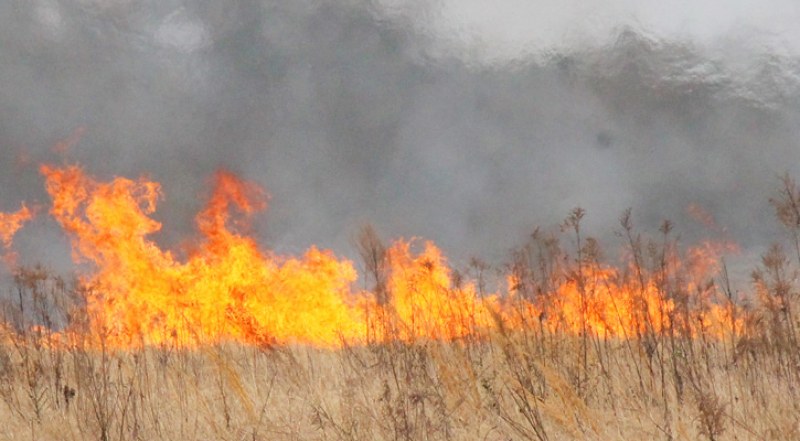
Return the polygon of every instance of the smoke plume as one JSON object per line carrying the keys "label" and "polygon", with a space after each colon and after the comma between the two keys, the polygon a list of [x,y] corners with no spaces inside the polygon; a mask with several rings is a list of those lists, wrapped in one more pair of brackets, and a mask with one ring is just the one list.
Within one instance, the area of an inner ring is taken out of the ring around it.
{"label": "smoke plume", "polygon": [[[673,220],[689,239],[708,234],[707,227],[694,220],[689,207],[700,207],[713,217],[717,229],[753,251],[773,239],[777,229],[768,202],[783,172],[798,174],[800,39],[789,3],[777,1],[754,12],[747,6],[718,1],[701,2],[689,12],[661,11],[655,2],[604,2],[604,9],[579,2],[501,2],[490,11],[479,1],[401,2],[222,0],[9,0],[0,5],[0,211],[14,211],[22,201],[46,204],[38,163],[81,162],[94,176],[149,176],[162,183],[165,196],[155,216],[165,224],[156,240],[175,248],[194,230],[192,220],[206,196],[209,179],[222,166],[264,186],[270,195],[268,211],[254,227],[264,244],[280,253],[297,253],[314,244],[353,256],[352,238],[361,224],[371,222],[386,236],[423,236],[434,240],[458,261],[476,256],[499,261],[537,225],[556,225],[575,205],[587,209],[590,233],[610,238],[620,212],[631,206],[639,224],[652,232],[665,217]],[[18,238],[19,259],[57,266],[69,260],[68,244],[51,221],[40,215]]]}

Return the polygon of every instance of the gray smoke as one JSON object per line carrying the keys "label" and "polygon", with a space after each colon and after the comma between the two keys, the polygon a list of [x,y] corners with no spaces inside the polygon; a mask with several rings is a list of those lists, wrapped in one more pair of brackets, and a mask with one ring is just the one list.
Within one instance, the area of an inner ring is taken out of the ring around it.
{"label": "gray smoke", "polygon": [[[799,175],[800,57],[780,37],[753,26],[701,32],[696,30],[722,26],[709,9],[684,35],[653,25],[655,19],[606,21],[582,34],[547,27],[549,13],[556,22],[570,22],[555,3],[539,12],[522,8],[511,23],[474,22],[476,2],[464,2],[465,19],[455,2],[204,0],[9,0],[0,3],[0,211],[11,211],[23,200],[47,202],[35,164],[63,161],[51,148],[81,127],[86,132],[66,156],[100,177],[147,175],[161,182],[166,196],[155,216],[165,225],[157,240],[172,248],[193,233],[192,217],[201,206],[212,171],[223,166],[263,185],[271,195],[270,207],[255,227],[262,244],[281,253],[299,253],[312,243],[353,257],[352,237],[362,223],[371,222],[387,237],[420,236],[434,240],[459,263],[474,255],[498,262],[537,225],[556,225],[575,205],[587,209],[589,232],[609,239],[621,212],[631,206],[641,229],[654,231],[663,218],[672,219],[688,240],[710,234],[685,212],[690,203],[703,207],[747,250],[757,250],[775,238],[777,228],[768,203],[784,171]],[[69,246],[52,221],[41,218],[17,237],[23,261],[67,266]],[[624,10],[626,2],[617,2],[610,14]],[[524,33],[527,15],[534,34]]]}

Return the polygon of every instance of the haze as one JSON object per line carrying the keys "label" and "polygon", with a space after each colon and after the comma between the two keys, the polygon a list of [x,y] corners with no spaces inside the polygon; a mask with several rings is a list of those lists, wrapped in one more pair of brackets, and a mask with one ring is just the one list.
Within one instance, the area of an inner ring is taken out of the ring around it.
{"label": "haze", "polygon": [[[47,203],[36,164],[74,160],[101,177],[149,175],[162,183],[165,195],[156,216],[165,226],[157,240],[172,248],[193,234],[192,218],[206,196],[205,184],[215,169],[223,166],[267,188],[271,206],[254,227],[263,244],[279,253],[299,253],[313,243],[353,257],[352,238],[362,223],[372,222],[385,237],[420,236],[434,240],[457,262],[476,256],[498,262],[537,225],[556,225],[575,205],[587,209],[589,232],[610,239],[620,213],[630,206],[643,230],[654,231],[663,218],[672,219],[687,239],[724,234],[754,253],[776,238],[777,227],[768,203],[785,171],[798,176],[800,8],[790,1],[751,2],[707,1],[696,2],[614,1],[607,2],[549,1],[475,1],[343,1],[11,0],[0,3],[0,211],[16,210],[22,200]],[[18,236],[21,259],[58,267],[70,259],[67,243],[52,221],[41,217]],[[718,228],[711,232],[686,213],[695,204],[714,216]],[[62,154],[52,148],[77,132],[83,135]]]}

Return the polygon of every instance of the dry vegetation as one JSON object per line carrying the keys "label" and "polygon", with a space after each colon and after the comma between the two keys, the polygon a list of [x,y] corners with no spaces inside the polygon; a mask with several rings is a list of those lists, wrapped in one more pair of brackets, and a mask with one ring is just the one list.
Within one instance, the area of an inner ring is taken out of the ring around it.
{"label": "dry vegetation", "polygon": [[[771,201],[789,234],[789,247],[773,246],[753,274],[753,296],[736,300],[724,277],[687,284],[683,276],[664,272],[666,252],[676,246],[666,223],[658,240],[643,240],[634,230],[627,213],[621,218],[621,234],[633,264],[619,275],[629,285],[655,283],[664,299],[679,305],[657,323],[647,311],[641,311],[641,326],[625,338],[602,339],[586,327],[577,335],[542,327],[542,317],[519,316],[528,325],[509,329],[498,316],[497,327],[456,341],[421,340],[402,342],[384,335],[371,344],[325,350],[308,347],[260,347],[221,343],[196,349],[161,347],[120,351],[104,348],[101,335],[64,347],[51,344],[52,329],[79,328],[84,321],[81,290],[37,268],[18,270],[13,293],[5,303],[6,322],[0,354],[0,440],[278,440],[313,439],[336,440],[423,440],[698,439],[721,440],[800,439],[800,362],[798,280],[800,265],[800,191],[788,177],[779,196]],[[557,235],[537,233],[516,252],[506,271],[514,274],[520,296],[548,298],[555,284],[572,279],[588,297],[594,285],[586,276],[602,259],[595,240],[580,237],[581,210],[574,211],[563,228],[577,251],[567,253]],[[372,230],[364,230],[359,245],[378,301],[386,302],[382,271],[383,247]],[[729,332],[712,335],[690,329],[708,302],[737,304]],[[475,261],[469,275],[480,284],[488,271],[485,265]],[[402,323],[375,327],[389,333]]]}

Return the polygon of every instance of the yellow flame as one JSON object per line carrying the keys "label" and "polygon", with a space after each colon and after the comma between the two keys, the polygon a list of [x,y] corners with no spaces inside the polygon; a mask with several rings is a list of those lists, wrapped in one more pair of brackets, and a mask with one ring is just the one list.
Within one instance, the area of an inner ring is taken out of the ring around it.
{"label": "yellow flame", "polygon": [[[457,339],[483,335],[501,325],[508,329],[537,325],[551,332],[588,333],[605,338],[623,338],[670,331],[719,335],[733,328],[733,306],[713,303],[711,289],[700,283],[718,270],[719,246],[708,242],[689,251],[687,260],[666,254],[663,271],[682,275],[677,285],[666,286],[659,277],[625,278],[617,268],[582,263],[577,273],[558,282],[550,291],[528,298],[518,289],[525,282],[513,273],[507,276],[507,292],[480,296],[474,282],[453,283],[453,273],[441,251],[432,242],[422,242],[420,252],[412,252],[421,242],[397,240],[385,251],[385,296],[354,289],[358,276],[351,262],[313,247],[300,257],[278,256],[261,248],[251,235],[246,234],[251,216],[266,208],[267,197],[261,188],[224,171],[215,174],[212,194],[205,208],[195,217],[199,236],[184,259],[162,249],[149,237],[161,229],[161,224],[151,218],[161,197],[161,185],[143,177],[135,180],[119,177],[105,183],[89,176],[78,166],[44,166],[40,167],[52,204],[50,212],[69,235],[75,261],[89,263],[92,269],[80,279],[85,290],[91,338],[108,346],[124,348],[145,345],[193,346],[228,340],[257,345],[305,344],[326,347],[399,339]],[[24,205],[18,213],[0,216],[0,240],[9,247],[11,236],[31,214]]]}

